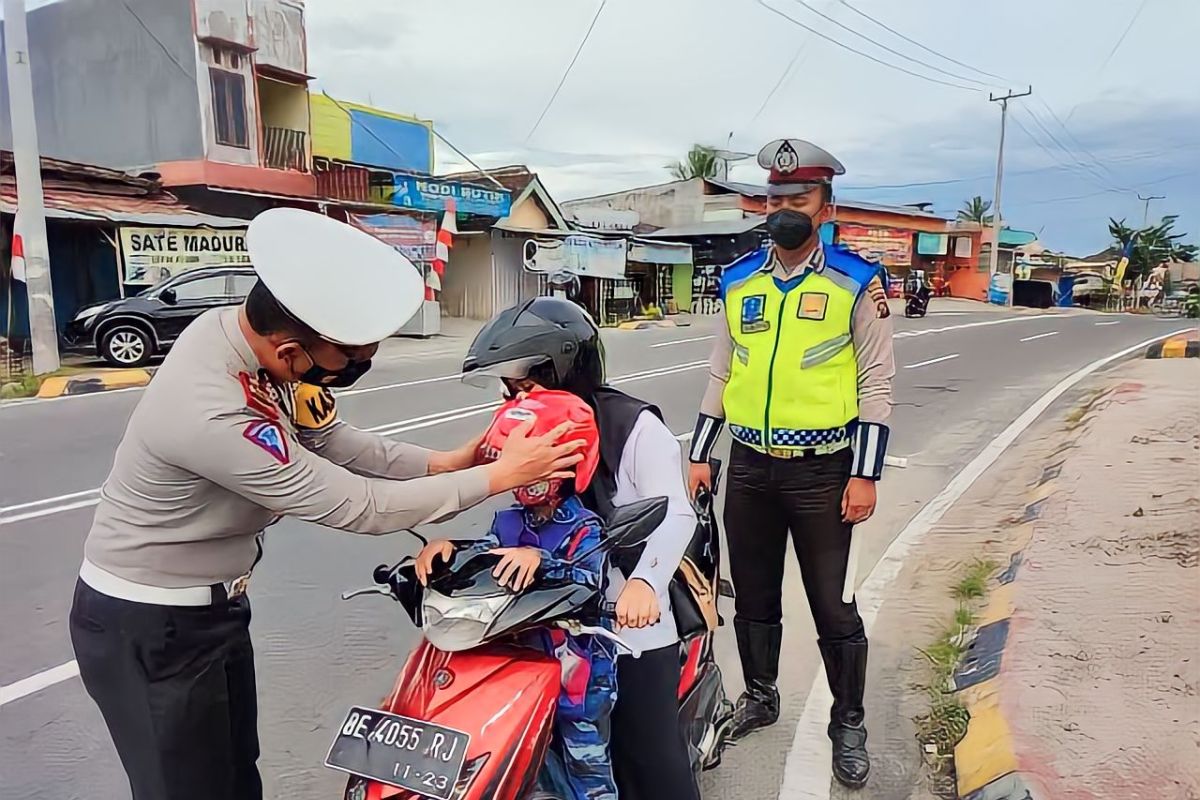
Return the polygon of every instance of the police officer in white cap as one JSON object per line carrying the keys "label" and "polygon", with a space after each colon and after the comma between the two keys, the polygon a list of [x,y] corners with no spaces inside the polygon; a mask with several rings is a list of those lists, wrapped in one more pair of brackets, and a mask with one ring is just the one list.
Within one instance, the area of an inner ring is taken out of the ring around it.
{"label": "police officer in white cap", "polygon": [[415,268],[399,253],[369,235],[324,216],[292,209],[275,209],[258,216],[248,228],[248,250],[260,278],[242,306],[212,310],[196,320],[180,337],[135,409],[104,487],[87,541],[70,617],[71,636],[83,682],[105,719],[137,800],[258,800],[263,793],[257,769],[256,692],[246,584],[262,552],[262,530],[285,515],[355,533],[381,534],[448,518],[488,497],[571,469],[579,444],[553,445],[561,430],[539,438],[516,436],[494,464],[476,466],[474,441],[451,453],[431,451],[356,430],[337,419],[330,387],[348,386],[367,371],[379,342],[401,328],[423,300],[424,286]]}
{"label": "police officer in white cap", "polygon": [[784,139],[769,143],[759,154],[759,165],[768,171],[766,228],[772,243],[725,268],[720,289],[725,308],[710,361],[710,384],[702,401],[690,455],[691,486],[712,481],[708,458],[722,426],[728,424],[732,442],[724,512],[730,569],[736,595],[735,630],[746,688],[737,705],[729,734],[734,741],[778,720],[781,700],[776,685],[782,639],[782,585],[789,532],[796,553],[834,701],[828,731],[832,744],[832,770],[839,783],[856,788],[865,785],[870,769],[863,703],[868,644],[855,602],[842,602],[852,528],[873,514],[888,439],[894,362],[891,321],[878,266],[841,246],[822,243],[819,228],[833,219],[832,179],[845,170],[832,154],[804,140]]}

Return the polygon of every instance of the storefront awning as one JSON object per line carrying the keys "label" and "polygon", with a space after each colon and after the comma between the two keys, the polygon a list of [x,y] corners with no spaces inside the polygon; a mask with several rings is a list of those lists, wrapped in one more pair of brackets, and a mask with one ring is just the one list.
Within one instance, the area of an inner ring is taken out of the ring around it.
{"label": "storefront awning", "polygon": [[693,261],[692,248],[689,244],[673,242],[663,242],[647,241],[636,238],[629,242],[628,260],[643,263],[670,265],[691,265]]}
{"label": "storefront awning", "polygon": [[[96,193],[56,188],[48,185],[44,187],[45,209],[47,218],[176,227],[245,228],[247,220],[209,215],[192,211],[168,194],[156,196],[134,196]],[[17,206],[15,188],[8,182],[0,188],[0,212],[15,215]]]}

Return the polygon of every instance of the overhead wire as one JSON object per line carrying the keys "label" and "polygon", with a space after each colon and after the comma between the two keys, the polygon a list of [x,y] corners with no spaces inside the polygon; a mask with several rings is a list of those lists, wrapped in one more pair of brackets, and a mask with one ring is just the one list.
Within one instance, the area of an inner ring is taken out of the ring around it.
{"label": "overhead wire", "polygon": [[775,95],[784,84],[801,57],[805,53],[809,40],[805,40],[796,51],[772,88],[763,101],[758,110],[750,120],[749,125],[753,125],[761,116]]}
{"label": "overhead wire", "polygon": [[876,46],[885,51],[913,63],[930,69],[937,73],[983,87],[994,85],[990,83],[949,71],[894,49],[846,25],[835,18],[814,7],[804,0],[792,0],[828,22],[845,31]]}
{"label": "overhead wire", "polygon": [[1048,137],[1051,142],[1061,150],[1068,159],[1072,159],[1074,164],[1101,180],[1107,180],[1105,176],[1094,166],[1085,162],[1059,139],[1042,121],[1032,109],[1022,106],[1020,109],[1037,128]]}
{"label": "overhead wire", "polygon": [[767,4],[764,0],[755,0],[758,4],[770,12],[815,35],[843,49],[886,67],[909,75],[925,81],[967,91],[978,92],[979,88],[942,80],[921,74],[878,58],[844,43]]}
{"label": "overhead wire", "polygon": [[1137,9],[1127,25],[1099,68],[1097,74],[1102,74],[1104,70],[1123,43],[1147,5],[1148,0],[1141,0]]}
{"label": "overhead wire", "polygon": [[929,47],[920,42],[905,35],[872,16],[852,5],[846,0],[839,0],[840,3],[851,11],[901,39],[929,53],[956,65],[970,70],[984,76],[1004,82],[1012,82],[1001,76],[983,70],[955,59]]}
{"label": "overhead wire", "polygon": [[573,69],[590,37],[605,7],[607,0],[600,0],[600,4],[576,50],[572,58],[563,73],[554,91],[524,141],[528,143],[543,121],[559,95],[568,77]]}

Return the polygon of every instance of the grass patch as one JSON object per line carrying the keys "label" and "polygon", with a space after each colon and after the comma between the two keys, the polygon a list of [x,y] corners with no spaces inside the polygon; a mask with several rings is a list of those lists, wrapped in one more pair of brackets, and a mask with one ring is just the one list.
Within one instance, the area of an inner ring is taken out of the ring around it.
{"label": "grass patch", "polygon": [[935,640],[926,647],[916,649],[929,665],[929,681],[922,688],[926,694],[929,704],[928,710],[914,719],[919,743],[930,772],[930,788],[938,797],[957,798],[957,789],[953,758],[955,747],[966,733],[969,715],[955,691],[953,676],[967,649],[970,632],[977,621],[976,606],[986,596],[988,580],[998,567],[992,560],[976,559],[965,570],[958,583],[952,587],[951,594],[958,602],[951,618]]}
{"label": "grass patch", "polygon": [[71,366],[65,366],[51,373],[38,376],[29,373],[0,375],[0,399],[4,400],[31,397],[35,396],[44,380],[51,377],[65,377],[85,372],[94,371],[87,368]]}

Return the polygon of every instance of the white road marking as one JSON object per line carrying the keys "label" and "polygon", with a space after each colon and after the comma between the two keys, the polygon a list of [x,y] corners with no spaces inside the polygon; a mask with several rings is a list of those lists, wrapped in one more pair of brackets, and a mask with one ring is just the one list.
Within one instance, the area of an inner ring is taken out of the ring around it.
{"label": "white road marking", "polygon": [[1025,316],[1008,317],[1000,319],[975,322],[937,328],[901,331],[894,334],[893,338],[897,339],[917,337],[932,334],[979,327],[984,327],[1023,321],[1041,319],[1058,316],[1049,314],[1038,314]]}
{"label": "white road marking", "polygon": [[462,373],[454,373],[456,374],[414,380],[396,383],[365,387],[355,389],[353,388],[334,392],[335,397],[347,397],[387,390],[454,380],[461,380]]}
{"label": "white road marking", "polygon": [[1100,321],[1095,323],[1096,326],[1108,326],[1120,324],[1121,320],[1113,320],[1111,321]]}
{"label": "white road marking", "polygon": [[694,342],[706,341],[715,338],[713,335],[703,336],[662,342],[650,345],[651,349],[659,348]]}
{"label": "white road marking", "polygon": [[7,704],[79,675],[79,669],[76,661],[72,660],[53,668],[35,674],[31,676],[8,685],[0,686],[0,707]]}
{"label": "white road marking", "polygon": [[[1160,335],[1092,362],[1069,375],[1044,394],[988,444],[928,503],[912,519],[891,542],[856,593],[858,608],[869,635],[887,590],[899,576],[908,552],[917,545],[974,483],[1051,404],[1079,382],[1109,363],[1138,351],[1153,343],[1190,330],[1186,328],[1169,334]],[[827,683],[823,666],[819,666],[808,694],[786,762],[779,798],[789,800],[827,800],[830,796],[830,775],[831,747],[826,731],[832,697]]]}
{"label": "white road marking", "polygon": [[914,369],[950,360],[960,357],[960,354],[950,354],[909,365],[904,366],[905,369]]}
{"label": "white road marking", "polygon": [[[101,491],[97,488],[0,508],[0,526],[8,525],[96,505]],[[389,436],[430,427],[485,413],[497,407],[501,402],[494,401],[452,409],[363,429],[384,436]],[[690,362],[642,371],[614,378],[611,382],[617,384],[655,378],[707,367],[707,360],[699,360]]]}
{"label": "white road marking", "polygon": [[1052,336],[1058,335],[1060,331],[1052,331],[1048,332],[1042,333],[1019,339],[1020,342],[1028,342]]}
{"label": "white road marking", "polygon": [[963,316],[968,315],[972,312],[958,311],[935,311],[933,312],[928,312],[927,316]]}

